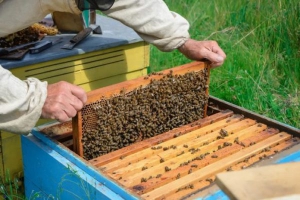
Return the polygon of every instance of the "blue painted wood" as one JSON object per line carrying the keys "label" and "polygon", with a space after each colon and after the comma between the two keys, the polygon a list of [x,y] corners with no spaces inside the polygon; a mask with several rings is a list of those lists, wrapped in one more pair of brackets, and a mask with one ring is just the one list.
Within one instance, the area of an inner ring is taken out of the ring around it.
{"label": "blue painted wood", "polygon": [[93,34],[80,43],[71,50],[61,49],[61,47],[69,41],[76,34],[62,34],[55,36],[47,36],[45,39],[53,41],[59,37],[63,37],[63,42],[59,44],[55,45],[48,49],[38,54],[27,54],[22,60],[18,61],[10,60],[6,60],[0,59],[0,65],[7,69],[11,69],[48,61],[77,55],[87,53],[119,46],[138,42],[143,41],[134,30],[113,19],[103,16],[97,15],[96,23],[100,25],[103,33],[102,35]]}
{"label": "blue painted wood", "polygon": [[124,199],[137,199],[137,198],[125,191],[120,187],[113,184],[113,182],[108,179],[101,177],[103,181],[99,181],[100,174],[94,174],[94,176],[90,174],[89,166],[84,167],[87,169],[83,170],[76,165],[79,163],[74,163],[70,161],[36,137],[32,135],[27,136],[22,136],[22,150],[24,170],[25,188],[26,197],[28,198],[34,195],[39,195],[39,199],[47,199],[51,197],[55,197],[55,199],[117,199],[115,200]]}
{"label": "blue painted wood", "polygon": [[222,191],[221,190],[217,190],[216,192],[205,197],[201,198],[194,199],[197,200],[230,200],[228,196]]}
{"label": "blue painted wood", "polygon": [[[49,147],[60,154],[61,155],[68,160],[73,163],[82,170],[98,180],[100,183],[104,184],[113,191],[114,191],[122,196],[126,197],[128,196],[128,192],[117,184],[116,183],[109,180],[100,172],[95,170],[93,166],[91,165],[86,161],[80,157],[75,153],[69,150],[69,149],[48,137],[41,133],[36,129],[32,129],[32,134],[39,139]],[[130,195],[131,198],[136,199],[135,197],[131,196]]]}
{"label": "blue painted wood", "polygon": [[279,159],[274,163],[278,164],[292,162],[299,162],[300,160],[300,150],[298,151],[297,151],[291,154]]}
{"label": "blue painted wood", "polygon": [[[300,160],[300,150],[286,156],[273,161],[274,164],[279,164],[293,162],[299,162]],[[201,198],[197,198],[197,200],[229,200],[229,197],[221,190],[216,190],[214,193],[209,195],[209,196]]]}

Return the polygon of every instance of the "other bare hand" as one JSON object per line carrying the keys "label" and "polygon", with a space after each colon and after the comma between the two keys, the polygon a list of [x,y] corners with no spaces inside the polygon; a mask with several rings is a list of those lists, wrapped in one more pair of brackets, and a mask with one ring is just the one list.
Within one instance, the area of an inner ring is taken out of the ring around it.
{"label": "other bare hand", "polygon": [[207,59],[211,62],[213,67],[219,66],[222,65],[226,58],[226,54],[223,51],[219,46],[217,42],[213,41],[197,41],[192,39],[188,39],[182,46],[178,48],[179,51],[188,58],[192,60],[198,60]]}
{"label": "other bare hand", "polygon": [[75,116],[77,113],[83,106],[86,102],[87,98],[85,91],[81,88],[67,82],[62,81],[54,84],[49,84],[48,87],[47,97],[42,110],[42,117],[44,118],[48,118],[55,119],[61,122],[64,122]]}

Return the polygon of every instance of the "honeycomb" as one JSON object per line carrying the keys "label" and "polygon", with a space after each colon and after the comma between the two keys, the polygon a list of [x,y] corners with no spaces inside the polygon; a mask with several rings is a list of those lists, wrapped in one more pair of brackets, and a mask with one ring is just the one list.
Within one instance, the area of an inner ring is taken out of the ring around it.
{"label": "honeycomb", "polygon": [[136,88],[131,91],[121,90],[119,94],[114,95],[109,98],[102,98],[97,101],[87,105],[82,110],[82,135],[83,157],[87,159],[91,159],[108,153],[130,145],[137,142],[157,135],[197,120],[203,118],[205,107],[208,101],[208,96],[206,93],[208,78],[208,70],[204,69],[197,72],[191,72],[181,75],[175,75],[171,72],[165,75],[161,74],[162,78],[158,80],[151,79],[151,75],[144,78],[150,79],[150,83],[143,87]]}

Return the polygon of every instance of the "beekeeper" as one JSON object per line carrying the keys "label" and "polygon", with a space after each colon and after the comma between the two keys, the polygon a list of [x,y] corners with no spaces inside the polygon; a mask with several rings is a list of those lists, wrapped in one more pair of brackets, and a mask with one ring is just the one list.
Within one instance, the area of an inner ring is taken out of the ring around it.
{"label": "beekeeper", "polygon": [[[227,56],[215,41],[197,41],[190,38],[189,31],[189,24],[186,19],[174,12],[170,11],[163,0],[88,0],[91,8],[100,10],[109,17],[113,18],[132,28],[146,41],[154,45],[162,51],[167,52],[178,49],[183,55],[192,60],[199,60],[205,58],[211,61],[213,66],[221,66]],[[26,80],[21,80],[14,76],[7,70],[0,66],[0,130],[3,130],[15,133],[29,133],[40,117],[55,119],[62,122],[66,121],[75,116],[77,112],[83,107],[87,99],[86,94],[82,88],[63,81],[53,84],[48,84],[33,77]],[[46,15],[55,11],[67,12],[79,14],[84,10],[89,8],[84,7],[84,0],[0,0],[0,38],[28,27],[37,22],[41,21]]]}

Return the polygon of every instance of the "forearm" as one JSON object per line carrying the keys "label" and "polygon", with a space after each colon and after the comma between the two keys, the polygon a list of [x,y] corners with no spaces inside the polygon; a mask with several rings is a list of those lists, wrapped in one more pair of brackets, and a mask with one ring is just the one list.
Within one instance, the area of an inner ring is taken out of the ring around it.
{"label": "forearm", "polygon": [[134,29],[144,40],[156,46],[163,51],[170,51],[177,48],[183,44],[189,37],[188,28],[189,30],[189,23],[182,17],[176,13],[170,11],[166,5],[162,0],[116,0],[112,8],[104,13],[110,17],[115,19]]}
{"label": "forearm", "polygon": [[9,71],[5,69],[0,66],[0,130],[3,130],[15,133],[29,133],[32,128],[33,128],[40,117],[42,110],[47,94],[47,82],[41,82],[34,78],[29,78],[24,81],[22,81],[14,76]]}

